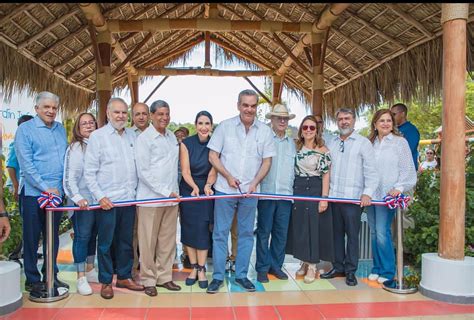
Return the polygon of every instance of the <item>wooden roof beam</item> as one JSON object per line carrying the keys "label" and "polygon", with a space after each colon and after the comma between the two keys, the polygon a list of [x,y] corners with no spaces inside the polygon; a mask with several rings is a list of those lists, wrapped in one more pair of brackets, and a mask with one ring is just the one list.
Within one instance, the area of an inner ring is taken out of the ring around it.
{"label": "wooden roof beam", "polygon": [[[316,29],[318,33],[322,32],[333,23],[342,12],[349,7],[349,4],[343,3],[336,3],[329,6],[322,12],[320,17],[318,21],[313,24],[313,30]],[[303,48],[311,44],[311,35],[306,33],[295,46],[292,50],[293,55],[297,57],[303,52]],[[291,57],[287,57],[286,59],[277,71],[276,70],[277,75],[282,76],[287,72],[288,68],[292,65],[293,61]]]}
{"label": "wooden roof beam", "polygon": [[133,21],[125,20],[112,19],[108,21],[109,31],[116,33],[120,32],[147,31],[191,30],[202,31],[224,32],[227,31],[254,31],[269,32],[282,31],[306,33],[311,33],[313,28],[312,23],[301,23],[279,22],[268,21],[228,20],[212,18],[206,19],[202,18],[186,19],[171,19],[158,18],[154,19],[145,19]]}
{"label": "wooden roof beam", "polygon": [[117,75],[120,70],[133,58],[135,57],[135,56],[142,47],[150,40],[153,35],[150,31],[143,39],[139,44],[137,44],[133,50],[122,62],[114,71],[112,74],[112,76],[113,76]]}
{"label": "wooden roof beam", "polygon": [[273,35],[274,39],[278,42],[279,46],[285,51],[288,56],[292,58],[295,63],[303,70],[307,71],[308,72],[310,71],[309,66],[305,66],[296,56],[294,56],[292,52],[278,36],[275,32]]}
{"label": "wooden roof beam", "polygon": [[19,48],[22,49],[29,45],[35,41],[40,39],[41,37],[50,32],[50,31],[64,22],[68,19],[82,11],[78,8],[74,9],[62,16],[57,18],[54,22],[47,26],[31,37],[27,39],[18,45]]}
{"label": "wooden roof beam", "polygon": [[[104,31],[110,31],[110,27],[109,24],[101,12],[99,5],[95,3],[81,3],[80,7],[84,13],[84,14],[88,20],[92,20],[92,22],[96,28],[99,32]],[[112,45],[114,48],[113,52],[115,56],[117,56],[123,62],[127,57],[120,43],[112,35]],[[137,74],[136,70],[129,61],[125,66],[126,70],[133,74]]]}
{"label": "wooden roof beam", "polygon": [[397,4],[393,3],[386,3],[385,5],[392,10],[392,11],[403,19],[410,24],[413,25],[424,34],[429,37],[433,37],[434,34],[431,32],[424,26],[418,21],[411,16],[400,8]]}
{"label": "wooden roof beam", "polygon": [[225,77],[237,77],[260,76],[271,76],[274,72],[271,70],[262,70],[264,71],[256,70],[224,70],[205,68],[162,68],[158,69],[137,69],[139,76],[172,76],[189,75],[202,76]]}
{"label": "wooden roof beam", "polygon": [[36,3],[24,3],[26,4],[21,4],[16,7],[9,13],[0,19],[0,26],[2,26],[9,21],[25,11],[29,10],[30,9],[36,5]]}
{"label": "wooden roof beam", "polygon": [[272,105],[272,103],[270,99],[263,93],[259,90],[257,86],[246,76],[244,76],[244,78],[252,87],[268,104]]}

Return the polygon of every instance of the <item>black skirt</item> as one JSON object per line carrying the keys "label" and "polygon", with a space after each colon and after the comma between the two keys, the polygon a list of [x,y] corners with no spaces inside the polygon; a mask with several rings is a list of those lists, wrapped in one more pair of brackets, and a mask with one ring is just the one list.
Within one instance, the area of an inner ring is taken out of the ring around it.
{"label": "black skirt", "polygon": [[[318,213],[318,202],[304,201],[295,201],[292,210],[292,215],[290,219],[286,249],[286,254],[291,254],[296,258],[302,261],[312,263],[318,263],[322,260],[327,261],[334,261],[333,224],[331,206],[330,202],[327,210],[322,213]],[[294,183],[294,195],[307,196],[321,196],[322,192],[322,177],[302,177],[296,176]]]}

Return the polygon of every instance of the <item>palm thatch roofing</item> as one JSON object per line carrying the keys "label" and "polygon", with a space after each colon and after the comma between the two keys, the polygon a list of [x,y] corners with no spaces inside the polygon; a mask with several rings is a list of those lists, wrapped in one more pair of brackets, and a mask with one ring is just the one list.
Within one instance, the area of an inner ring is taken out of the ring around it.
{"label": "palm thatch roofing", "polygon": [[[324,105],[328,116],[340,106],[358,108],[363,105],[377,106],[381,101],[391,102],[396,100],[409,101],[414,98],[425,101],[439,94],[441,89],[442,46],[441,3],[356,3],[350,5],[333,23],[329,29],[324,66]],[[1,3],[0,8],[0,84],[5,94],[11,94],[13,89],[28,89],[33,92],[48,90],[61,96],[63,109],[73,112],[87,108],[96,98],[96,63],[87,20],[78,3]],[[289,56],[276,38],[275,34],[290,51],[304,35],[300,33],[286,32],[269,33],[256,31],[212,32],[211,40],[217,47],[218,59],[227,62],[238,59],[254,70],[277,70]],[[317,3],[218,3],[218,18],[229,20],[241,20],[315,23],[329,4]],[[159,68],[186,57],[193,49],[192,45],[204,40],[204,32],[192,30],[154,31],[149,41],[139,49],[130,62],[136,68]],[[205,3],[100,3],[100,9],[106,19],[131,20],[157,18],[189,18],[204,17]],[[311,54],[308,46],[298,57],[301,63],[293,63],[285,75],[284,87],[295,92],[306,102],[311,101],[312,80],[308,75],[311,70]],[[142,42],[148,32],[122,32],[113,34],[127,56]],[[468,33],[468,69],[474,71],[474,4],[469,6]],[[124,88],[127,84],[126,70],[119,70],[112,80],[113,88]],[[112,74],[123,63],[114,53],[111,68]]]}

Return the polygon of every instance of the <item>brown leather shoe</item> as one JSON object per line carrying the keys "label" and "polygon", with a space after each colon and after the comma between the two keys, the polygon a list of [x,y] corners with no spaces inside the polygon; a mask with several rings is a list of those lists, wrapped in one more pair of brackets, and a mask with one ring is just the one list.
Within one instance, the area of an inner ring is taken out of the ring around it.
{"label": "brown leather shoe", "polygon": [[157,296],[157,290],[155,286],[148,286],[150,287],[145,287],[145,294],[147,294],[149,296]]}
{"label": "brown leather shoe", "polygon": [[145,286],[137,284],[131,279],[127,279],[121,280],[117,279],[116,283],[116,287],[121,288],[126,288],[130,290],[137,291],[143,291]]}
{"label": "brown leather shoe", "polygon": [[111,299],[115,296],[114,295],[113,289],[111,284],[102,284],[101,291],[101,297],[105,299]]}
{"label": "brown leather shoe", "polygon": [[180,291],[181,289],[181,287],[180,286],[175,284],[173,281],[170,281],[163,284],[159,284],[155,285],[158,287],[162,287],[168,289],[166,290],[175,291]]}

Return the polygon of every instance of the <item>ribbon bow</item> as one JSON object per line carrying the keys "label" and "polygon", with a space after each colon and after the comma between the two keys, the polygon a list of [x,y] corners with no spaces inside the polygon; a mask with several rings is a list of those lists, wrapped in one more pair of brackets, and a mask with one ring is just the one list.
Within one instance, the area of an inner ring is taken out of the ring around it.
{"label": "ribbon bow", "polygon": [[62,202],[62,200],[60,196],[55,194],[56,193],[51,193],[44,191],[43,191],[38,199],[38,203],[39,203],[41,209],[43,209],[46,207],[53,207],[55,208],[59,206]]}
{"label": "ribbon bow", "polygon": [[394,209],[398,207],[402,207],[400,208],[405,209],[408,207],[408,202],[410,201],[410,197],[400,193],[400,194],[395,197],[394,197],[390,195],[386,195],[383,199],[386,203],[389,209]]}

